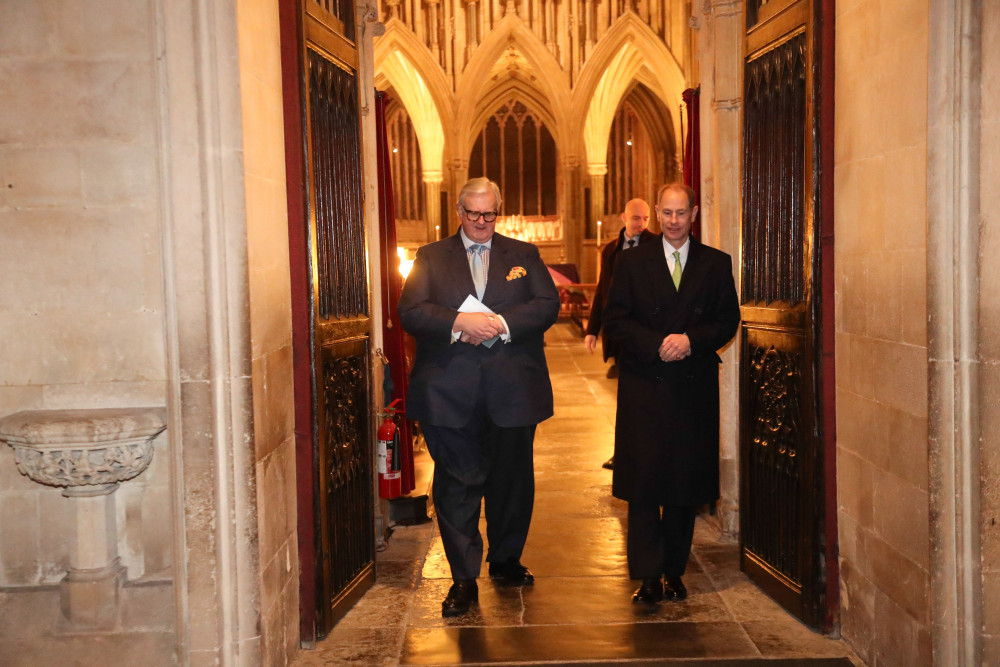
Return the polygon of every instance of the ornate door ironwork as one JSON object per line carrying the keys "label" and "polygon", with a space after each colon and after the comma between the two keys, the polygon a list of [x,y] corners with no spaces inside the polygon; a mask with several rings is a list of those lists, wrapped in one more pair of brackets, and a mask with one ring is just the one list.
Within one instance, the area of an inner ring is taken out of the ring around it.
{"label": "ornate door ironwork", "polygon": [[741,479],[741,567],[754,581],[791,612],[815,628],[828,622],[827,560],[822,383],[821,297],[818,132],[816,97],[813,0],[748,1],[744,77],[742,254]]}
{"label": "ornate door ironwork", "polygon": [[290,240],[292,262],[293,320],[296,378],[296,419],[301,581],[300,592],[301,636],[306,644],[325,635],[374,581],[375,545],[371,377],[369,349],[370,326],[363,189],[361,124],[353,4],[342,0],[289,0],[282,9]]}

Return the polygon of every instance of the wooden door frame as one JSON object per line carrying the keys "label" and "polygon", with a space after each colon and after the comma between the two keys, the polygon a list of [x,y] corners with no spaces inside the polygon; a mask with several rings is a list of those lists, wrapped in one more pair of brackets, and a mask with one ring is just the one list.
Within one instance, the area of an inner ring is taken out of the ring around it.
{"label": "wooden door frame", "polygon": [[311,407],[313,375],[311,353],[311,304],[312,287],[308,269],[311,256],[309,245],[307,156],[303,138],[306,130],[305,108],[301,72],[301,60],[304,49],[301,6],[299,0],[279,0],[279,10],[285,143],[286,181],[290,267],[294,403],[297,516],[299,567],[299,616],[300,640],[304,646],[310,646],[316,640],[316,603],[315,526],[315,490],[312,482],[316,467],[313,449],[313,433]]}

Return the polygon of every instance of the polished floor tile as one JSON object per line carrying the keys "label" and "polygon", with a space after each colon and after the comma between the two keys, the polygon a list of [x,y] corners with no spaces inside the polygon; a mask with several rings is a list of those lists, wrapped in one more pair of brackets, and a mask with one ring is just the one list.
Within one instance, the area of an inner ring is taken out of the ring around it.
{"label": "polished floor tile", "polygon": [[673,623],[603,624],[556,626],[522,626],[490,628],[470,627],[438,629],[412,629],[406,633],[400,665],[491,664],[507,665],[535,661],[541,658],[554,663],[585,660],[619,660],[659,658],[666,655],[683,658],[717,658],[738,657],[754,653],[754,646],[739,624],[711,622],[705,623],[678,622]]}
{"label": "polished floor tile", "polygon": [[[521,588],[498,586],[489,579],[485,563],[479,581],[479,604],[461,618],[441,618],[441,604],[451,584],[451,574],[435,523],[397,528],[377,558],[376,583],[314,651],[301,651],[295,665],[567,665],[686,665],[692,667],[849,667],[860,664],[845,644],[810,631],[759,590],[739,569],[738,544],[721,540],[716,522],[706,515],[698,516],[692,556],[684,580],[689,592],[688,600],[647,606],[630,602],[638,582],[629,580],[626,554],[627,504],[611,496],[612,473],[600,466],[613,453],[616,381],[605,378],[607,366],[599,354],[590,355],[568,325],[559,324],[548,333],[546,350],[555,394],[556,415],[537,428],[534,452],[536,494],[532,525],[521,561],[535,573],[535,585]],[[485,537],[485,520],[479,524]]]}

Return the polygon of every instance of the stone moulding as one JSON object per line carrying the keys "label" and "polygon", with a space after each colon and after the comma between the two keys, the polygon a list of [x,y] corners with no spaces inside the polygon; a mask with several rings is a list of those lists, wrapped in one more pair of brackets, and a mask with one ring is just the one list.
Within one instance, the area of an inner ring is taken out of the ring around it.
{"label": "stone moulding", "polygon": [[20,412],[0,420],[0,441],[5,441],[14,449],[16,465],[20,472],[39,484],[64,488],[63,495],[101,495],[114,491],[119,483],[136,477],[148,467],[153,455],[152,440],[166,428],[166,411],[161,408],[127,408],[121,409],[30,411]]}

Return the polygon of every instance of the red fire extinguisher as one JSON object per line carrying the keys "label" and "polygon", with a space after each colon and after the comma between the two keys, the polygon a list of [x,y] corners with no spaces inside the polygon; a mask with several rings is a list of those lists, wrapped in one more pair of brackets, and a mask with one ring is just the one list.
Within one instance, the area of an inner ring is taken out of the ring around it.
{"label": "red fire extinguisher", "polygon": [[399,409],[394,406],[401,401],[397,398],[381,413],[384,419],[378,430],[378,448],[377,452],[378,466],[379,496],[385,499],[395,499],[401,495],[401,471],[399,430],[395,421],[395,416]]}

